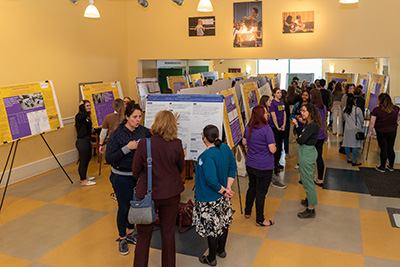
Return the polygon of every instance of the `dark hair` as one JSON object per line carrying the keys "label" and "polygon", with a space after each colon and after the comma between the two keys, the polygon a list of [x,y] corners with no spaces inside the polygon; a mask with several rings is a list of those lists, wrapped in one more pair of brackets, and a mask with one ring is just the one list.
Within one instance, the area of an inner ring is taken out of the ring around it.
{"label": "dark hair", "polygon": [[253,10],[256,12],[254,13],[258,13],[258,8],[254,7]]}
{"label": "dark hair", "polygon": [[348,114],[349,115],[350,115],[352,111],[352,107],[355,106],[355,98],[353,94],[348,94],[346,106],[344,110],[344,113]]}
{"label": "dark hair", "polygon": [[265,115],[265,109],[263,106],[259,105],[256,105],[252,110],[251,116],[248,125],[249,129],[249,133],[248,140],[250,140],[250,137],[253,129],[255,128],[259,128],[263,126],[268,125],[268,123],[264,115]]}
{"label": "dark hair", "polygon": [[292,20],[293,18],[290,14],[286,19],[287,24],[288,23],[292,23]]}
{"label": "dark hair", "polygon": [[299,78],[296,76],[292,78],[292,81],[296,81],[294,80],[299,81]]}
{"label": "dark hair", "polygon": [[288,103],[292,103],[293,105],[293,103],[296,99],[298,96],[298,94],[296,92],[296,87],[292,85],[291,84],[288,88],[287,95],[287,101]]}
{"label": "dark hair", "polygon": [[[313,104],[309,103],[304,106],[307,110],[309,112],[310,118],[312,121],[316,122],[316,123],[321,130],[322,123],[319,112],[318,112],[316,108]],[[308,124],[308,120],[306,120],[306,125]]]}
{"label": "dark hair", "polygon": [[207,140],[209,142],[213,144],[217,147],[219,147],[222,145],[222,141],[219,138],[219,132],[218,128],[214,125],[207,125],[203,130],[203,135]]}
{"label": "dark hair", "polygon": [[80,105],[79,106],[79,113],[80,113],[88,117],[89,118],[90,118],[91,112],[87,112],[86,109],[85,105],[88,103],[90,103],[90,101],[86,100],[82,100],[83,103]]}
{"label": "dark hair", "polygon": [[266,95],[263,95],[260,100],[259,102],[259,106],[260,105],[264,107],[268,110],[269,109],[267,105],[268,99],[269,101],[270,96]]}
{"label": "dark hair", "polygon": [[212,85],[213,84],[213,80],[211,79],[207,79],[206,84],[207,85]]}
{"label": "dark hair", "polygon": [[328,83],[328,85],[327,89],[331,91],[335,90],[334,89],[333,85],[334,87],[335,83],[335,82],[336,81],[332,80]]}
{"label": "dark hair", "polygon": [[139,105],[132,102],[128,102],[126,107],[125,110],[125,118],[122,122],[121,124],[126,124],[127,122],[127,121],[126,117],[130,117],[134,112],[136,110],[140,110],[138,111],[142,112],[142,110]]}
{"label": "dark hair", "polygon": [[113,108],[117,113],[117,118],[114,125],[114,129],[116,129],[121,123],[124,119],[124,115],[125,109],[123,100],[119,98],[118,98],[114,100],[113,104]]}
{"label": "dark hair", "polygon": [[272,92],[275,99],[275,95],[278,90],[282,90],[281,89],[277,87],[275,88],[274,88]]}
{"label": "dark hair", "polygon": [[312,89],[310,93],[311,95],[311,103],[314,104],[317,108],[321,109],[325,106],[324,105],[322,98],[322,95],[320,91],[321,90],[316,89]]}
{"label": "dark hair", "polygon": [[393,110],[393,103],[391,98],[389,94],[385,93],[381,93],[378,97],[378,105],[381,109],[387,113],[391,113]]}
{"label": "dark hair", "polygon": [[320,79],[319,82],[321,86],[321,87],[325,87],[326,83],[326,80],[324,79]]}
{"label": "dark hair", "polygon": [[287,102],[287,91],[283,89],[281,89],[282,96],[281,99],[285,102]]}
{"label": "dark hair", "polygon": [[354,93],[357,97],[358,96],[362,95],[362,91],[363,87],[362,85],[357,85],[359,86],[356,86]]}
{"label": "dark hair", "polygon": [[346,87],[346,93],[345,91],[346,95],[348,95],[348,90],[349,92],[350,87],[355,87],[355,84],[351,83],[349,84],[347,84]]}
{"label": "dark hair", "polygon": [[[296,109],[295,114],[300,114],[300,110],[302,105],[304,102],[303,103],[303,99],[301,96],[301,100],[298,102],[299,104]],[[310,94],[308,90],[304,90],[302,93],[302,94],[307,93],[308,95],[307,103],[310,103]]]}
{"label": "dark hair", "polygon": [[165,90],[164,88],[163,94],[173,94],[172,90],[170,88],[166,88]]}
{"label": "dark hair", "polygon": [[341,82],[337,82],[334,89],[333,88],[332,94],[334,95],[338,95],[339,93],[343,93],[342,86]]}

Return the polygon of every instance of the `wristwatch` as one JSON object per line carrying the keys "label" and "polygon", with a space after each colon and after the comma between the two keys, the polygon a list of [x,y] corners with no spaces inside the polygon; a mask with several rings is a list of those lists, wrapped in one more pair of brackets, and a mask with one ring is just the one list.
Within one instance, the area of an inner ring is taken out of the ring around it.
{"label": "wristwatch", "polygon": [[225,189],[222,193],[222,195],[225,195],[227,191]]}

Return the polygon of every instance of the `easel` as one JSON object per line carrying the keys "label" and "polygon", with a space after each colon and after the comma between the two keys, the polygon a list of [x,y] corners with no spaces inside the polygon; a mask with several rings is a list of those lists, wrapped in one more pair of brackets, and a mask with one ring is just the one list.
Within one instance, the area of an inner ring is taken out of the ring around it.
{"label": "easel", "polygon": [[[236,171],[236,177],[238,189],[239,201],[240,206],[241,214],[243,214],[243,209],[242,205],[241,194],[239,178],[238,171]],[[243,152],[244,157],[246,152],[242,143],[242,141],[241,140],[238,144],[233,147],[233,148],[237,150],[241,148]],[[235,155],[235,159],[237,162],[236,154],[235,152],[234,157]],[[242,160],[244,160],[243,158]]]}
{"label": "easel", "polygon": [[[22,139],[18,139],[13,141],[12,142],[8,156],[0,180],[0,185],[4,177],[11,154],[13,154],[11,162],[9,169],[8,177],[6,183],[3,194],[2,199],[0,206],[0,213],[2,208],[5,197],[9,183],[14,162],[17,149],[19,142]],[[49,145],[42,134],[46,134],[44,132],[39,134],[44,142],[57,162],[60,167],[63,171],[71,183],[72,184],[74,183],[73,182],[59,161]]]}

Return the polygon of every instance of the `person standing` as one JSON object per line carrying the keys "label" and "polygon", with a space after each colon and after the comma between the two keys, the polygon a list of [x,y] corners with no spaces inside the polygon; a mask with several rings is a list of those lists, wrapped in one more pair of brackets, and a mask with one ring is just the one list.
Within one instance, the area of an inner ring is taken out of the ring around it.
{"label": "person standing", "polygon": [[114,100],[113,105],[114,112],[110,114],[106,115],[103,122],[101,131],[99,137],[99,144],[100,146],[99,151],[100,153],[104,153],[105,140],[107,136],[111,134],[122,122],[124,118],[124,112],[125,108],[123,100],[119,98],[118,98]]}
{"label": "person standing", "polygon": [[91,111],[91,103],[87,100],[80,101],[79,110],[75,117],[75,126],[77,134],[77,138],[76,145],[78,151],[79,159],[78,173],[79,173],[81,184],[83,186],[88,186],[95,185],[94,177],[87,177],[87,171],[88,167],[91,157],[92,150],[91,139],[92,130]]}
{"label": "person standing", "polygon": [[[177,219],[181,192],[183,192],[184,188],[181,178],[181,173],[184,168],[184,154],[182,142],[177,136],[177,125],[175,117],[170,111],[165,110],[157,113],[153,124],[151,128],[152,137],[150,138],[151,142],[152,170],[152,198],[154,202],[155,208],[158,212],[160,225],[162,244],[162,267],[171,267],[175,266],[175,226]],[[136,195],[138,199],[143,199],[147,192],[147,140],[143,138],[139,143],[132,165],[132,173],[134,178],[137,179]],[[141,267],[148,266],[149,250],[154,224],[154,223],[147,225],[137,225],[138,234],[135,251],[134,264],[135,267]]]}
{"label": "person standing", "polygon": [[301,204],[307,207],[306,210],[297,214],[298,217],[303,219],[308,218],[315,218],[316,213],[314,208],[317,204],[317,198],[313,176],[315,163],[318,154],[315,145],[317,141],[322,124],[319,113],[313,104],[310,103],[303,106],[301,112],[302,116],[299,120],[305,124],[304,130],[300,130],[297,119],[291,119],[295,125],[297,133],[299,137],[297,140],[299,145],[298,149],[299,157],[300,174],[303,186],[307,194],[307,199],[301,200]]}
{"label": "person standing", "polygon": [[339,134],[339,135],[343,135],[343,111],[341,107],[341,100],[343,96],[342,86],[340,82],[337,82],[332,93],[332,115],[333,119],[332,130],[334,135]]}
{"label": "person standing", "polygon": [[193,214],[193,223],[196,227],[196,232],[202,237],[207,237],[209,254],[198,257],[201,263],[213,266],[217,265],[216,256],[223,258],[227,256],[225,249],[228,233],[228,229],[231,224],[233,216],[231,198],[234,193],[231,188],[236,172],[237,166],[232,152],[228,146],[219,139],[219,131],[217,127],[213,125],[207,125],[203,130],[202,135],[203,141],[207,148],[199,157],[196,165],[195,194],[195,200]]}
{"label": "person standing", "polygon": [[276,144],[277,150],[274,155],[274,166],[275,164],[274,170],[275,174],[279,174],[280,170],[284,168],[279,162],[281,157],[282,149],[282,145],[286,124],[286,120],[285,103],[282,99],[282,93],[279,88],[275,88],[273,91],[274,98],[271,103],[270,112],[271,115],[269,124],[273,130]]}
{"label": "person standing", "polygon": [[[390,171],[394,171],[395,154],[394,149],[394,145],[397,133],[398,122],[400,121],[400,108],[394,105],[392,101],[390,96],[386,93],[381,93],[378,98],[378,106],[374,108],[371,114],[370,128],[369,133],[371,137],[374,137],[374,127],[377,135],[378,144],[381,150],[380,153],[380,165],[376,167],[376,170],[383,173],[387,170]],[[388,165],[386,165],[388,158],[389,160]]]}
{"label": "person standing", "polygon": [[132,102],[128,102],[125,111],[125,120],[113,132],[110,136],[107,143],[107,148],[105,156],[106,162],[111,165],[111,170],[110,181],[116,195],[118,205],[117,218],[117,226],[119,234],[119,251],[121,255],[127,255],[129,252],[128,241],[136,245],[136,235],[134,232],[134,225],[128,222],[128,214],[130,206],[130,202],[133,196],[133,189],[136,185],[136,181],[132,176],[132,162],[140,139],[150,137],[151,135],[150,130],[140,124],[142,117],[142,111],[139,105]]}
{"label": "person standing", "polygon": [[274,168],[274,154],[276,151],[276,147],[273,132],[267,121],[268,116],[268,112],[266,108],[259,105],[253,108],[250,120],[245,129],[244,137],[242,141],[247,147],[246,169],[249,179],[249,186],[246,194],[245,217],[250,218],[254,201],[256,202],[256,226],[269,226],[275,224],[270,220],[265,220],[264,215],[264,211],[265,199],[272,176]]}

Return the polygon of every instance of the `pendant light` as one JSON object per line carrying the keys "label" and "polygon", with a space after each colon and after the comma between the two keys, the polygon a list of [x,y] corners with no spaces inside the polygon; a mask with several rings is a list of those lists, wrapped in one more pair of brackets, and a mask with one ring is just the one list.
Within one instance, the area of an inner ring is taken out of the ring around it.
{"label": "pendant light", "polygon": [[84,17],[91,18],[100,18],[100,15],[98,10],[94,5],[94,0],[89,0],[89,4],[84,13]]}
{"label": "pendant light", "polygon": [[358,0],[339,0],[340,3],[345,4],[352,4],[357,3],[360,1]]}
{"label": "pendant light", "polygon": [[212,12],[213,10],[212,4],[210,0],[200,0],[197,8],[197,11],[202,12]]}

